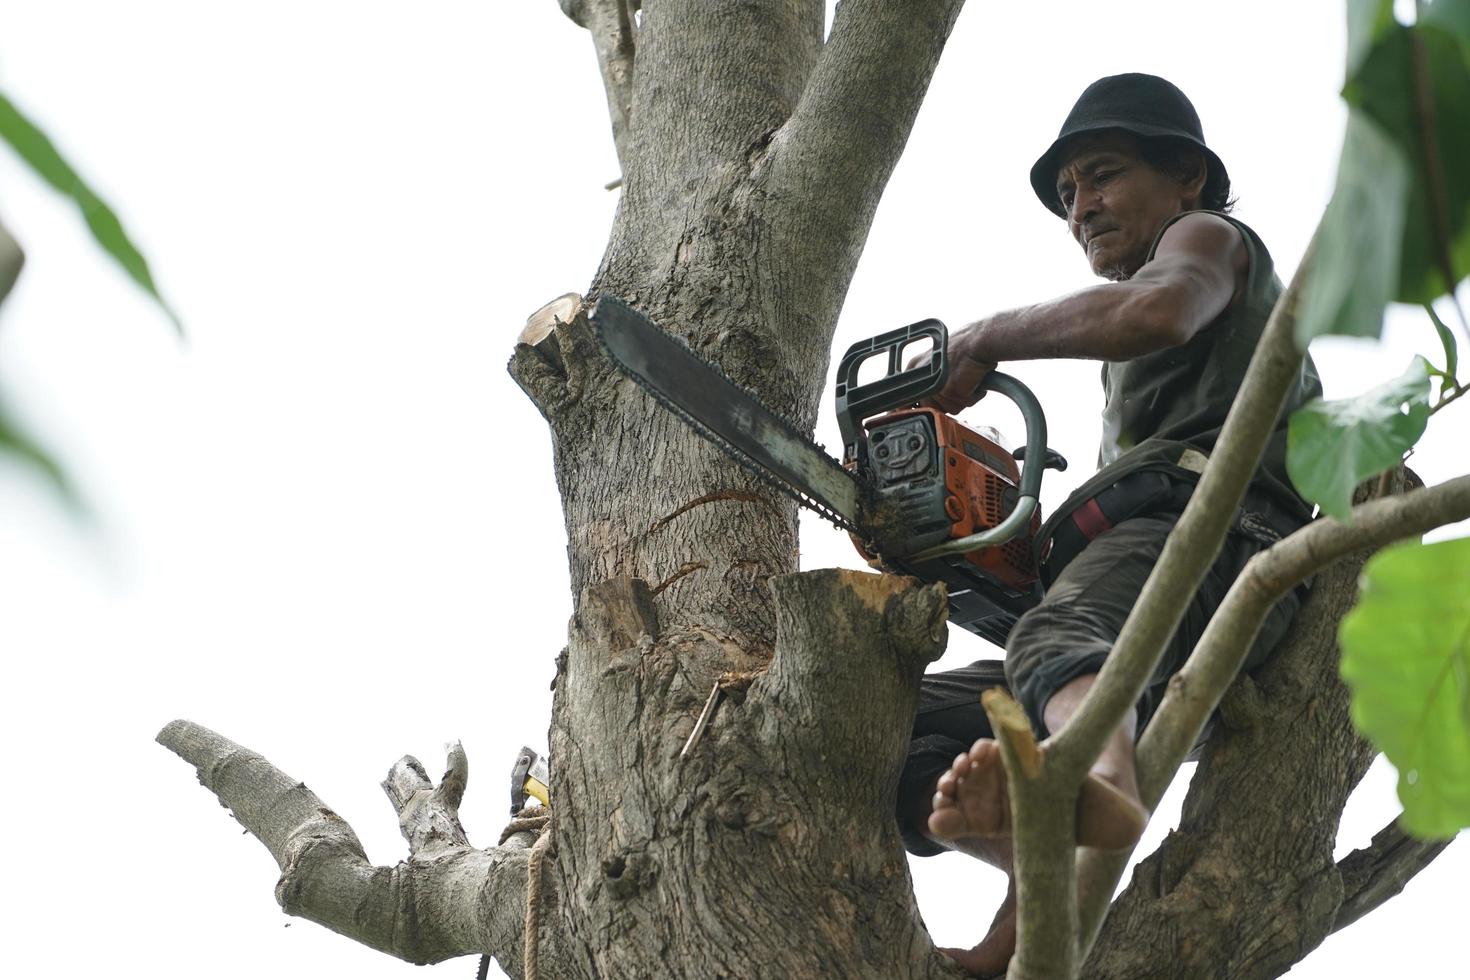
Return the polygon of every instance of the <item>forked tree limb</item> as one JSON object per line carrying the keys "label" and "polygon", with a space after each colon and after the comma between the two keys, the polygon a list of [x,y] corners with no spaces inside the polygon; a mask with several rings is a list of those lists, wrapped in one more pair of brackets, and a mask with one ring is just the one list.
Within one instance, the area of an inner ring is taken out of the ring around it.
{"label": "forked tree limb", "polygon": [[[1438,485],[1363,503],[1353,508],[1351,524],[1327,517],[1308,525],[1252,559],[1233,584],[1184,667],[1173,678],[1137,749],[1138,779],[1143,802],[1150,809],[1156,806],[1237,673],[1269,611],[1290,589],[1348,555],[1379,548],[1470,517],[1470,476],[1462,476]],[[1130,853],[1087,851],[1080,862],[1081,916],[1084,953],[1092,944]],[[1378,899],[1385,902],[1403,885]],[[1344,899],[1345,910],[1353,899]]]}
{"label": "forked tree limb", "polygon": [[[481,850],[464,844],[456,810],[468,772],[461,748],[454,747],[446,780],[435,790],[416,761],[408,757],[394,766],[384,787],[400,812],[400,824],[417,853],[392,868],[372,865],[352,828],[305,786],[259,755],[202,726],[183,720],[171,722],[156,739],[195,767],[201,781],[272,854],[281,870],[275,896],[287,914],[303,917],[371,947],[413,963],[426,964],[475,953],[493,954],[513,977],[520,973],[530,835],[513,836],[504,846]],[[557,955],[543,936],[542,959]]]}

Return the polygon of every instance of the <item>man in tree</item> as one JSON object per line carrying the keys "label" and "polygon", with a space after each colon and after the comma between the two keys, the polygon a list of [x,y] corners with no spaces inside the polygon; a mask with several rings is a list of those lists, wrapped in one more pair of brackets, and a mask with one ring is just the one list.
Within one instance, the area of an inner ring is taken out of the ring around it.
{"label": "man in tree", "polygon": [[[1038,540],[1052,545],[1042,571],[1046,597],[1010,633],[1004,667],[987,661],[926,678],[900,791],[900,824],[912,853],[960,850],[1010,872],[1010,818],[1004,770],[978,695],[988,687],[1005,684],[1019,700],[1042,738],[1066,725],[1090,689],[1208,458],[1281,287],[1266,247],[1249,227],[1226,213],[1231,208],[1229,177],[1220,159],[1205,146],[1197,113],[1180,89],[1154,75],[1128,74],[1103,78],[1086,89],[1030,175],[1033,188],[1046,208],[1064,218],[1095,274],[1112,282],[1032,306],[998,313],[957,332],[950,341],[951,375],[933,402],[950,413],[974,403],[980,380],[1000,361],[1053,357],[1103,360],[1104,412],[1098,471],[1050,517]],[[1134,774],[1134,743],[1173,673],[1181,667],[1232,581],[1254,553],[1309,520],[1311,508],[1296,494],[1285,472],[1286,418],[1321,389],[1309,359],[1282,414],[1231,534],[1183,619],[1140,702],[1104,748],[1078,801],[1077,844],[1115,849],[1135,844],[1147,820]],[[972,949],[947,951],[975,976],[1003,973],[1015,945],[1015,878],[986,938]],[[1259,665],[1283,634],[1299,603],[1294,594],[1275,608],[1256,641],[1246,666]]]}

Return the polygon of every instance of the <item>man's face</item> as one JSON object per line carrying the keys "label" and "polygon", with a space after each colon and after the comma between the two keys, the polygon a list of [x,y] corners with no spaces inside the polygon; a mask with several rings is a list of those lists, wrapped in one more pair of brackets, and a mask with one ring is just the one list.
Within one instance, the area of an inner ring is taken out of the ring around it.
{"label": "man's face", "polygon": [[1057,177],[1057,192],[1066,212],[1070,232],[1082,247],[1095,274],[1114,281],[1129,279],[1144,263],[1153,240],[1166,220],[1193,206],[1198,189],[1155,168],[1143,159],[1137,139],[1124,131],[1083,135],[1065,146]]}

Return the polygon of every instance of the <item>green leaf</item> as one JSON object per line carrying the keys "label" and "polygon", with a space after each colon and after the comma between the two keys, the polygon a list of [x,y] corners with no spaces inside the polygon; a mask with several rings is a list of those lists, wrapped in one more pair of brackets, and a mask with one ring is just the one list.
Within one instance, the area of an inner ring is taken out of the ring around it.
{"label": "green leaf", "polygon": [[63,500],[73,507],[77,504],[77,499],[70,482],[62,469],[47,452],[25,433],[0,408],[0,453],[12,456],[40,473]]}
{"label": "green leaf", "polygon": [[1430,365],[1418,356],[1404,374],[1355,398],[1327,401],[1317,398],[1292,414],[1288,428],[1287,471],[1299,492],[1329,515],[1350,521],[1352,493],[1360,482],[1397,464],[1423,433],[1429,416]]}
{"label": "green leaf", "polygon": [[1411,181],[1408,159],[1378,125],[1358,111],[1350,110],[1335,190],[1314,239],[1312,272],[1304,287],[1295,330],[1298,346],[1305,350],[1310,340],[1325,333],[1375,337],[1381,333],[1384,308],[1396,291],[1405,213]]}
{"label": "green leaf", "polygon": [[160,295],[144,257],[127,235],[115,213],[82,179],[62,156],[48,137],[0,93],[0,134],[33,170],[60,192],[72,198],[80,210],[98,244],[118,261],[135,282],[155,299],[182,335],[182,324]]}
{"label": "green leaf", "polygon": [[1351,715],[1356,728],[1385,753],[1399,771],[1398,795],[1405,811],[1399,822],[1409,834],[1426,839],[1447,839],[1470,825],[1470,538],[1428,545],[1410,544],[1385,550],[1366,564],[1359,601],[1340,626],[1343,677],[1351,689]]}
{"label": "green leaf", "polygon": [[1441,319],[1431,304],[1427,303],[1424,306],[1439,336],[1445,355],[1446,361],[1445,376],[1452,382],[1456,382],[1457,368],[1457,342],[1451,330]]}
{"label": "green leaf", "polygon": [[1346,76],[1352,78],[1381,36],[1396,23],[1393,13],[1393,0],[1348,0],[1346,5],[1348,42]]}
{"label": "green leaf", "polygon": [[1395,297],[1402,302],[1423,303],[1449,291],[1439,262],[1436,227],[1432,219],[1426,152],[1420,129],[1421,109],[1415,97],[1413,35],[1421,40],[1437,146],[1436,164],[1443,186],[1442,214],[1456,283],[1470,271],[1470,139],[1470,55],[1452,30],[1426,20],[1424,25],[1411,29],[1395,24],[1383,33],[1342,90],[1345,99],[1380,126],[1410,162],[1413,178],[1406,208]]}
{"label": "green leaf", "polygon": [[1466,52],[1467,60],[1470,60],[1470,0],[1436,0],[1423,11],[1418,23],[1439,27],[1446,30],[1458,38]]}

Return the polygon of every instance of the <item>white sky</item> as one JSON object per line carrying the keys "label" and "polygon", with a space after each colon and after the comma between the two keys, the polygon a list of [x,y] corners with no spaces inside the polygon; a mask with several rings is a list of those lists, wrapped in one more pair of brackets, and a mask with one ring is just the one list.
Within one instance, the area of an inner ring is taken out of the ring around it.
{"label": "white sky", "polygon": [[[506,815],[505,775],[521,743],[545,748],[552,666],[570,612],[562,527],[544,424],[503,370],[523,319],[550,297],[586,287],[600,257],[616,198],[602,186],[618,174],[590,43],[551,3],[267,2],[252,4],[49,2],[0,7],[0,87],[40,122],[121,213],[190,331],[188,345],[93,245],[73,210],[0,150],[0,215],[30,254],[27,269],[0,317],[0,391],[69,467],[97,516],[90,529],[70,520],[26,471],[0,464],[0,577],[8,667],[2,731],[16,776],[3,817],[10,884],[0,901],[10,932],[9,975],[62,977],[143,971],[154,977],[404,977],[425,974],[278,911],[273,861],[152,737],[172,717],[193,718],[266,755],[347,817],[379,864],[407,853],[377,781],[405,751],[440,772],[445,741],[463,739],[474,771],[463,815],[474,842],[492,844]],[[1115,4],[972,4],[962,17],[879,214],[841,320],[835,347],[931,315],[952,324],[1090,283],[1085,264],[1061,226],[1032,199],[1025,174],[1084,85],[1103,74],[1139,69],[1166,75],[1190,93],[1241,197],[1240,209],[1290,274],[1329,193],[1345,113],[1336,97],[1344,41],[1339,1]],[[1458,976],[1469,851],[1459,845],[1408,887],[1406,895],[1312,954],[1291,977]],[[1089,471],[1101,402],[1094,363],[1031,363],[1014,368],[1044,399],[1055,445],[1076,464],[1045,491],[1053,504]],[[1000,897],[1000,877],[958,857],[914,864],[922,910],[940,944],[973,943]],[[1426,319],[1396,310],[1383,343],[1333,341],[1314,346],[1330,395],[1350,395],[1403,370],[1413,352],[1437,350]],[[1378,764],[1350,808],[1340,847],[1357,847],[1396,812],[1391,768]],[[1413,464],[1432,483],[1463,468],[1467,408],[1437,417]],[[815,521],[804,524],[805,567],[858,563],[841,534]],[[956,634],[942,668],[997,654],[973,636]],[[1019,422],[988,403],[969,417],[1019,434]],[[1177,786],[1149,833],[1156,840],[1177,816]],[[435,976],[473,977],[469,958],[432,969]],[[825,416],[818,437],[835,445],[835,425]]]}

